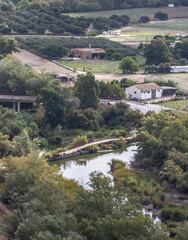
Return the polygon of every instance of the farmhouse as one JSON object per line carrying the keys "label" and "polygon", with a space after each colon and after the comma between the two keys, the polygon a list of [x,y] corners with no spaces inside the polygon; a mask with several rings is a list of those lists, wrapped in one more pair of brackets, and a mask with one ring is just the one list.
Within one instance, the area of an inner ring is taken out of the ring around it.
{"label": "farmhouse", "polygon": [[171,66],[171,71],[169,72],[174,73],[188,73],[188,66]]}
{"label": "farmhouse", "polygon": [[166,87],[161,87],[155,83],[143,83],[145,84],[140,84],[134,85],[125,89],[127,97],[127,99],[138,100],[144,100],[161,98],[165,96],[173,96],[175,93],[177,89],[172,87],[164,86]]}
{"label": "farmhouse", "polygon": [[105,52],[103,49],[99,48],[91,48],[91,44],[90,43],[89,48],[75,48],[70,50],[76,55],[74,56],[85,59],[97,58],[98,60],[103,54],[104,56]]}

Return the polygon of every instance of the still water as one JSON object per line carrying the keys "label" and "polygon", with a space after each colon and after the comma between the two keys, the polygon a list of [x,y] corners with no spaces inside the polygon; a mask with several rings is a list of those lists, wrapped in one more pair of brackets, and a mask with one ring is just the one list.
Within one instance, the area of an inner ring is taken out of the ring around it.
{"label": "still water", "polygon": [[[112,178],[112,176],[110,172],[110,167],[109,163],[111,163],[111,160],[114,159],[120,160],[124,162],[129,169],[130,167],[130,162],[134,160],[134,155],[136,154],[138,147],[137,149],[136,143],[125,150],[120,153],[121,152],[113,152],[88,159],[84,159],[84,156],[80,156],[81,161],[79,160],[72,160],[70,159],[66,161],[63,161],[61,165],[60,166],[60,174],[65,178],[69,179],[73,179],[86,188],[88,187],[87,184],[89,181],[89,174],[95,171],[102,172],[104,175]],[[144,215],[148,215],[153,219],[156,224],[161,222],[159,218],[155,216],[154,216],[152,211],[149,211],[143,208],[143,213]]]}
{"label": "still water", "polygon": [[120,153],[116,152],[114,152],[98,156],[86,161],[85,162],[83,158],[83,161],[71,160],[64,162],[61,166],[60,174],[64,177],[68,179],[73,179],[77,181],[79,183],[84,186],[86,186],[86,183],[89,182],[89,176],[91,172],[98,171],[102,172],[105,176],[113,177],[110,173],[110,167],[109,163],[111,163],[111,160],[114,159],[120,160],[124,162],[124,164],[125,162],[127,167],[130,167],[130,161],[134,159],[134,154],[135,154],[137,150],[137,145],[133,145],[129,147],[124,151]]}

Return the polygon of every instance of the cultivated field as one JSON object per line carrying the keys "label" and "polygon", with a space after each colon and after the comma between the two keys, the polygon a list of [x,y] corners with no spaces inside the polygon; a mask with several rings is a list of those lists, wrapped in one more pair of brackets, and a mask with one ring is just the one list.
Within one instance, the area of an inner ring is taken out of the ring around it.
{"label": "cultivated field", "polygon": [[94,12],[89,12],[71,13],[67,14],[70,15],[72,17],[76,17],[81,16],[97,18],[98,17],[109,17],[114,14],[119,15],[127,15],[130,17],[131,21],[131,22],[138,21],[140,17],[141,16],[146,15],[144,16],[149,16],[152,20],[154,17],[154,13],[158,11],[162,11],[168,13],[169,17],[169,18],[186,17],[184,18],[188,17],[188,7],[187,7],[183,6],[185,7],[180,7],[170,8],[166,7],[160,8],[140,8],[130,9],[114,10],[110,10]]}
{"label": "cultivated field", "polygon": [[152,29],[154,28],[161,32],[161,31],[166,30],[176,30],[177,33],[177,30],[182,31],[186,31],[188,34],[188,18],[183,18],[181,19],[172,19],[169,21],[154,21],[147,24],[141,24],[137,25],[137,27],[142,28],[147,28]]}

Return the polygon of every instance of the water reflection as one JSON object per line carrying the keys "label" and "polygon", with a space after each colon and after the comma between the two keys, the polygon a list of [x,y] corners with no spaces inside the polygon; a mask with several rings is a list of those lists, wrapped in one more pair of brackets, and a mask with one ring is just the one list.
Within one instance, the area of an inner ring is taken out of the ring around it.
{"label": "water reflection", "polygon": [[89,180],[89,176],[91,172],[95,171],[99,171],[103,173],[103,174],[107,176],[112,177],[110,173],[110,167],[109,162],[110,164],[112,159],[117,159],[122,161],[127,164],[125,165],[130,168],[130,161],[134,159],[135,151],[137,150],[137,146],[135,145],[131,145],[133,146],[128,147],[126,151],[122,151],[121,153],[114,152],[103,155],[98,156],[88,160],[82,158],[81,160],[73,160],[65,161],[61,166],[60,174],[64,177],[69,179],[73,179],[80,183],[80,184],[85,185]]}

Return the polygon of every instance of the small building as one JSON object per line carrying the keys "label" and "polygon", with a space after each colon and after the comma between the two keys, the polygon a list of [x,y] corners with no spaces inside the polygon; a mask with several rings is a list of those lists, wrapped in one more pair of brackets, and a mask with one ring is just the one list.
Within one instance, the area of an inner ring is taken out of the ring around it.
{"label": "small building", "polygon": [[173,8],[174,8],[175,5],[173,4],[168,4],[168,7]]}
{"label": "small building", "polygon": [[145,100],[150,99],[161,98],[162,96],[162,88],[155,83],[143,83],[145,84],[140,84],[134,85],[125,89],[127,97],[127,99],[138,100]]}
{"label": "small building", "polygon": [[91,44],[90,43],[89,48],[75,48],[70,50],[75,54],[75,57],[77,57],[85,59],[90,59],[95,58],[100,59],[101,55],[104,55],[106,53],[103,49],[99,48],[91,48]]}
{"label": "small building", "polygon": [[127,97],[126,98],[131,100],[138,100],[140,101],[152,99],[159,99],[163,97],[170,97],[175,96],[176,91],[177,89],[173,87],[165,86],[162,87],[158,85],[155,83],[145,83],[143,84],[137,84],[132,86],[125,89]]}
{"label": "small building", "polygon": [[171,66],[171,68],[170,72],[173,73],[188,73],[188,66]]}

